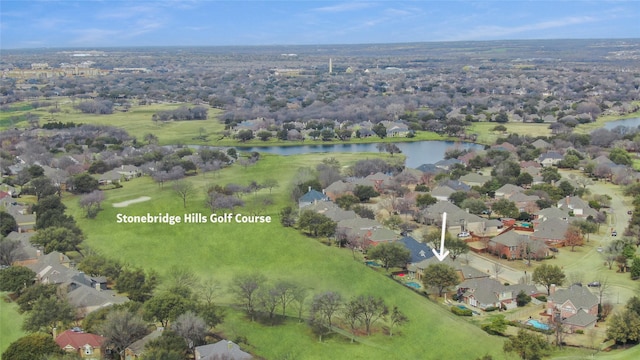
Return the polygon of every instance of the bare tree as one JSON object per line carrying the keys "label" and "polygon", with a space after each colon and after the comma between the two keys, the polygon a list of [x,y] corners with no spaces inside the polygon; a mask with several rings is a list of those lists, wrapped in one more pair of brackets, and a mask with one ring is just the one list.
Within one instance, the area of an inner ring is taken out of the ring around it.
{"label": "bare tree", "polygon": [[278,187],[279,185],[278,181],[276,179],[272,178],[267,178],[269,179],[265,179],[262,185],[264,187],[269,189],[269,193],[271,193],[273,188]]}
{"label": "bare tree", "polygon": [[309,293],[308,289],[302,286],[297,286],[292,289],[292,293],[293,301],[296,304],[298,312],[298,317],[302,322],[302,315],[306,299],[309,294]]}
{"label": "bare tree", "polygon": [[332,332],[334,314],[335,316],[339,309],[343,306],[342,301],[342,297],[339,293],[328,291],[314,297],[311,307],[311,313],[310,322],[322,341],[322,336],[328,332]]}
{"label": "bare tree", "polygon": [[495,275],[496,281],[498,278],[499,274],[503,272],[504,270],[504,268],[502,264],[496,261],[495,263],[494,261],[492,268]]}
{"label": "bare tree", "polygon": [[266,281],[266,277],[258,273],[253,274],[238,275],[232,280],[229,291],[236,296],[237,300],[246,311],[253,322],[255,313],[258,302],[258,292],[261,287]]}
{"label": "bare tree", "polygon": [[171,328],[175,333],[184,338],[189,348],[189,351],[193,352],[194,347],[203,344],[207,330],[207,326],[205,321],[191,311],[188,311],[178,316],[171,326]]}
{"label": "bare tree", "polygon": [[80,207],[84,209],[86,214],[86,218],[94,218],[101,209],[101,204],[104,199],[104,193],[99,190],[95,190],[90,193],[82,195],[79,202]]}
{"label": "bare tree", "polygon": [[173,189],[181,198],[183,202],[183,207],[186,208],[186,203],[188,198],[192,195],[194,191],[194,187],[192,183],[182,180],[178,181],[173,182]]}
{"label": "bare tree", "polygon": [[119,309],[108,313],[105,320],[100,326],[100,334],[106,338],[107,345],[111,345],[118,354],[122,355],[122,353],[128,345],[141,338],[147,333],[147,327],[145,322],[140,315],[131,312],[127,309]]}
{"label": "bare tree", "polygon": [[197,286],[197,293],[200,297],[207,305],[211,305],[214,303],[214,299],[218,296],[218,294],[222,293],[222,288],[221,283],[213,279],[208,279],[198,285]]}
{"label": "bare tree", "polygon": [[17,260],[23,252],[22,248],[20,245],[20,241],[16,240],[12,240],[2,237],[0,240],[0,265],[10,266],[13,262]]}

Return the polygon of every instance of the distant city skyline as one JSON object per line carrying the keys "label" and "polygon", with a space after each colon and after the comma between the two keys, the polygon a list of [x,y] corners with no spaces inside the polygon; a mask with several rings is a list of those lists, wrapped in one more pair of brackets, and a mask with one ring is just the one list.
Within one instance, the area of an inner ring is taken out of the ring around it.
{"label": "distant city skyline", "polygon": [[541,1],[531,0],[509,1],[387,1],[383,0],[361,1],[297,1],[141,0],[88,1],[0,0],[0,49],[39,48],[83,48],[151,46],[319,45],[491,40],[640,38],[640,2],[620,0],[584,1]]}

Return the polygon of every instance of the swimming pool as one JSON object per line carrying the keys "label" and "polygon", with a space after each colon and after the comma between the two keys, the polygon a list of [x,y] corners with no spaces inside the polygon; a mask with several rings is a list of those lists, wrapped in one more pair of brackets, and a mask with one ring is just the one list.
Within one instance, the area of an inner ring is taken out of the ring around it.
{"label": "swimming pool", "polygon": [[405,284],[405,285],[413,288],[417,289],[421,288],[421,285],[419,283],[413,282],[408,282],[406,283]]}
{"label": "swimming pool", "polygon": [[378,262],[372,261],[366,261],[365,264],[369,266],[376,267],[380,267],[380,264],[376,263]]}
{"label": "swimming pool", "polygon": [[531,319],[527,321],[526,324],[530,325],[537,329],[545,330],[549,330],[550,329],[549,325],[540,322],[540,321],[533,319]]}

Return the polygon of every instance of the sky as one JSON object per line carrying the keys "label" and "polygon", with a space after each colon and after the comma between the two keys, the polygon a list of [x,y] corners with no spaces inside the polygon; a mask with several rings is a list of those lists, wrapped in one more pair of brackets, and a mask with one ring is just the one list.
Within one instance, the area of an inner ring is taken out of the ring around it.
{"label": "sky", "polygon": [[136,46],[198,46],[354,44],[484,40],[640,38],[640,0],[573,0],[569,1],[513,0],[476,1],[462,0],[437,1],[433,0],[395,1],[378,0],[364,1],[320,1],[298,0],[283,1],[209,0],[87,0],[73,1],[42,0],[0,0],[0,49],[33,48],[86,48]]}

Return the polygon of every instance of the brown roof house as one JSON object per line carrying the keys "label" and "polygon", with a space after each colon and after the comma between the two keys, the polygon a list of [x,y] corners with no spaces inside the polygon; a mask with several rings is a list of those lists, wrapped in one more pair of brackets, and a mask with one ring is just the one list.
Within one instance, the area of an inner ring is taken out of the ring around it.
{"label": "brown roof house", "polygon": [[549,248],[544,242],[532,240],[529,234],[521,234],[515,231],[507,231],[490,240],[488,244],[488,252],[502,258],[511,260],[520,259],[541,259],[549,255]]}
{"label": "brown roof house", "polygon": [[598,307],[598,298],[587,288],[575,284],[566,289],[557,289],[553,284],[550,289],[550,295],[547,299],[547,314],[560,321],[569,328],[570,331],[581,330],[594,327],[597,321]]}
{"label": "brown roof house", "polygon": [[102,347],[106,340],[105,338],[99,335],[89,333],[85,333],[81,331],[66,330],[55,338],[55,342],[65,351],[79,355],[82,359],[93,360],[104,359],[105,349]]}

